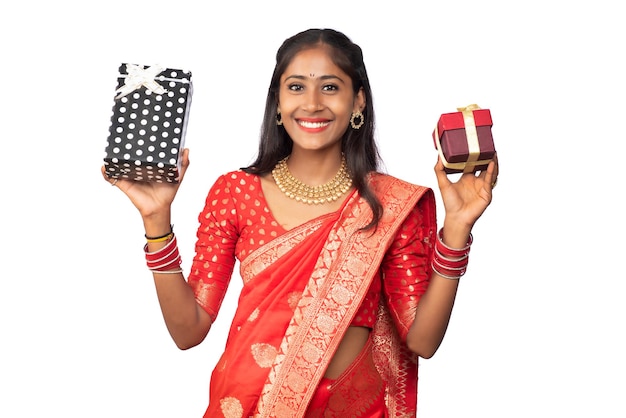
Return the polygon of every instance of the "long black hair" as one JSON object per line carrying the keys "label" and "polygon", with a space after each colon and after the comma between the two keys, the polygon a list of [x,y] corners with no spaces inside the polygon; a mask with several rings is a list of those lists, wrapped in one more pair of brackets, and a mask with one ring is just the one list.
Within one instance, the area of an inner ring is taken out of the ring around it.
{"label": "long black hair", "polygon": [[276,53],[276,63],[267,95],[264,118],[262,123],[258,153],[255,161],[243,170],[249,173],[262,175],[271,172],[278,162],[291,153],[293,144],[285,129],[276,123],[280,78],[296,54],[303,50],[319,45],[329,46],[332,51],[331,60],[351,78],[355,96],[362,88],[365,99],[365,107],[362,111],[365,124],[358,129],[348,128],[342,138],[341,147],[355,187],[359,193],[369,204],[373,213],[372,221],[364,228],[376,227],[382,215],[383,207],[367,183],[367,174],[377,171],[381,159],[374,137],[375,121],[372,94],[361,48],[341,32],[331,29],[308,29],[285,40]]}

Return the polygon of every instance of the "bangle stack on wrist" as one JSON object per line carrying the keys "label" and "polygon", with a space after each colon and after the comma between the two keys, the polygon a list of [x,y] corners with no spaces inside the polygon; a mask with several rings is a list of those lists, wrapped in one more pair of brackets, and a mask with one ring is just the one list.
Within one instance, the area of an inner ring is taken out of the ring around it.
{"label": "bangle stack on wrist", "polygon": [[434,249],[433,259],[431,264],[434,272],[442,277],[453,280],[457,280],[465,274],[468,264],[470,248],[473,240],[471,233],[466,244],[463,248],[456,249],[448,246],[443,242],[443,229],[440,229],[437,238]]}
{"label": "bangle stack on wrist", "polygon": [[169,233],[158,237],[150,237],[146,236],[148,243],[162,242],[169,241],[163,248],[153,252],[149,252],[147,243],[144,247],[146,261],[148,268],[154,273],[179,273],[183,271],[180,267],[182,260],[177,245],[177,241],[172,229]]}

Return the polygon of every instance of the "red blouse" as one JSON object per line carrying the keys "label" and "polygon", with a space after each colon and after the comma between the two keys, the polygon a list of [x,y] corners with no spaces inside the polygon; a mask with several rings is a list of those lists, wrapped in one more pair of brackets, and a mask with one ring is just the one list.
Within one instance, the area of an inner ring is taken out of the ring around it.
{"label": "red blouse", "polygon": [[[215,321],[233,271],[236,260],[244,260],[249,254],[287,231],[274,219],[264,198],[259,177],[240,170],[221,175],[208,193],[205,206],[199,216],[200,226],[197,232],[196,252],[188,281],[194,290],[198,301]],[[436,227],[434,204],[429,205],[426,198],[422,198],[404,222],[382,262],[379,278],[374,280],[351,325],[373,328],[376,318],[377,308],[381,295],[385,297],[399,332],[404,341],[414,317],[416,307],[420,297],[426,291],[431,273],[430,262]]]}

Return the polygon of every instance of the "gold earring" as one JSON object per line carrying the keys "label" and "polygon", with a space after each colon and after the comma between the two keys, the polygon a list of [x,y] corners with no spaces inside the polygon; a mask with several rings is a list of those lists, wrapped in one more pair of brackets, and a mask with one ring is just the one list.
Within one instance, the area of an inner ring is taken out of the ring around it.
{"label": "gold earring", "polygon": [[[356,130],[360,129],[360,128],[364,123],[364,116],[362,112],[361,111],[357,111],[352,113],[350,120],[351,127]],[[356,119],[358,119],[358,122],[355,122]]]}
{"label": "gold earring", "polygon": [[276,124],[279,126],[283,125],[282,117],[281,112],[279,108],[277,108],[276,119]]}

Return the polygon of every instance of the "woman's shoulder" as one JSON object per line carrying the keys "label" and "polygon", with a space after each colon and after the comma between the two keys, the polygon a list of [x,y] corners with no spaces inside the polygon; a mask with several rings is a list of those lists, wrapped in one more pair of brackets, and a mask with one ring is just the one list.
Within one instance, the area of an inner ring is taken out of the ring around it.
{"label": "woman's shoulder", "polygon": [[217,177],[209,191],[208,198],[214,198],[215,196],[225,194],[231,198],[238,199],[241,195],[248,196],[255,196],[261,192],[260,177],[255,174],[248,173],[242,169],[235,169],[237,170],[228,171],[223,173]]}
{"label": "woman's shoulder", "polygon": [[435,199],[434,190],[428,186],[418,185],[385,173],[376,172],[369,175],[369,185],[385,208],[400,207],[404,207],[407,203],[409,208],[418,205],[428,208],[430,210],[434,211],[435,207]]}
{"label": "woman's shoulder", "polygon": [[218,176],[214,183],[221,184],[225,183],[236,184],[238,183],[243,184],[250,182],[259,183],[259,176],[256,174],[252,174],[247,172],[242,169],[238,169],[234,170],[225,172]]}
{"label": "woman's shoulder", "polygon": [[374,190],[378,191],[382,191],[390,187],[397,188],[415,190],[429,190],[431,187],[415,184],[391,175],[386,173],[378,172],[371,172],[368,177],[368,183]]}

